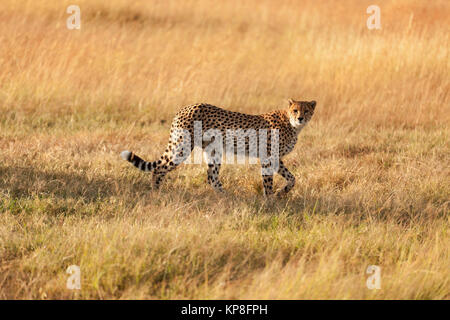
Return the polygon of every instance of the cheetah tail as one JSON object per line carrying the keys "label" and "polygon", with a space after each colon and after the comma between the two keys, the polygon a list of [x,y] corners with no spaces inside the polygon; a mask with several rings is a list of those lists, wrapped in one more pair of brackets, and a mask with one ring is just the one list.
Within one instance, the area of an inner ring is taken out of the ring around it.
{"label": "cheetah tail", "polygon": [[122,159],[123,159],[131,163],[137,168],[143,171],[148,172],[152,171],[156,166],[156,162],[149,162],[144,160],[130,151],[122,151],[120,155],[121,155]]}

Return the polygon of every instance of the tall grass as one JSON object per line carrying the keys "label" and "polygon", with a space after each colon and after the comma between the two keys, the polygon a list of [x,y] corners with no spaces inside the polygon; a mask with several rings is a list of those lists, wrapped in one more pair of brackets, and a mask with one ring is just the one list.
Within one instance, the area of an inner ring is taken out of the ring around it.
{"label": "tall grass", "polygon": [[[84,0],[77,2],[81,9],[81,30],[66,29],[68,1],[3,0],[0,4],[0,298],[115,298],[219,298],[448,299],[450,295],[449,251],[450,147],[449,143],[450,73],[448,19],[450,8],[448,1],[380,1],[382,30],[368,30],[366,9],[373,1],[152,1],[144,2]],[[215,195],[206,183],[206,166],[186,165],[171,173],[160,191],[150,191],[150,178],[120,161],[118,155],[125,147],[149,159],[158,157],[166,144],[171,119],[180,106],[204,101],[240,112],[259,113],[283,107],[288,98],[319,101],[315,114],[286,163],[297,178],[297,185],[285,200],[264,200],[257,166],[228,165],[220,172],[228,195]],[[67,267],[73,264],[81,266],[82,289],[76,292],[66,288]],[[367,265],[380,265],[382,286],[379,291],[366,288]]]}

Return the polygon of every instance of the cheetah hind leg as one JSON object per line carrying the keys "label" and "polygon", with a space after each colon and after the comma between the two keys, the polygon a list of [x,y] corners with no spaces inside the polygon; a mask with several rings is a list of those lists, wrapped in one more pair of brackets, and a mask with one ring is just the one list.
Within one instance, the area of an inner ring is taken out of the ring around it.
{"label": "cheetah hind leg", "polygon": [[158,189],[163,179],[167,173],[175,169],[181,163],[188,158],[193,148],[189,148],[189,144],[183,142],[182,137],[179,137],[176,144],[173,144],[170,140],[167,148],[159,160],[151,162],[146,161],[140,158],[140,157],[129,151],[123,151],[120,156],[125,160],[133,164],[137,168],[145,172],[153,172],[152,183],[154,189]]}
{"label": "cheetah hind leg", "polygon": [[221,182],[219,178],[219,173],[221,165],[221,155],[217,154],[209,154],[206,152],[204,152],[204,156],[208,165],[207,174],[207,181],[214,189],[216,191],[220,193],[224,193],[223,187]]}
{"label": "cheetah hind leg", "polygon": [[152,183],[154,189],[158,189],[167,173],[175,169],[189,157],[194,147],[187,143],[183,143],[183,139],[180,137],[175,144],[169,143],[169,145],[160,159],[157,163],[157,165],[153,172]]}

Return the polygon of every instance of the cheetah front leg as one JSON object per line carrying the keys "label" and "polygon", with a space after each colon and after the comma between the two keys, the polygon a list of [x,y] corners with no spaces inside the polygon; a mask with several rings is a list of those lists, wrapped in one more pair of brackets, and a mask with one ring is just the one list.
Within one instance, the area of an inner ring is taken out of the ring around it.
{"label": "cheetah front leg", "polygon": [[279,168],[278,172],[287,182],[286,184],[277,194],[278,197],[285,195],[294,187],[295,183],[295,177],[285,166],[284,164],[280,159],[279,164]]}
{"label": "cheetah front leg", "polygon": [[270,161],[265,163],[261,163],[262,178],[263,182],[264,194],[267,198],[268,197],[274,194],[273,189],[273,173],[271,169],[271,165]]}

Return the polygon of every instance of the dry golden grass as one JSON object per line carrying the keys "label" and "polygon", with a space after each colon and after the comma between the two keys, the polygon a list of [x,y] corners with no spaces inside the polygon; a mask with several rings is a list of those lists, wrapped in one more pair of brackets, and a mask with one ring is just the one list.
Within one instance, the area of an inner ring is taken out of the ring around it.
{"label": "dry golden grass", "polygon": [[[1,0],[0,5],[0,298],[106,298],[142,298],[161,299],[186,298],[450,299],[449,245],[450,151],[449,141],[450,89],[449,29],[450,3],[446,1],[380,1],[382,30],[372,32],[366,28],[366,9],[373,1],[143,1],[137,5],[125,0],[76,0],[81,9],[81,31],[66,29],[66,7],[75,1]],[[288,198],[278,201],[263,200],[258,166],[225,166],[221,174],[228,196],[215,195],[205,183],[205,166],[185,165],[170,174],[161,191],[150,192],[150,178],[119,159],[119,152],[127,148],[151,160],[159,156],[165,145],[171,118],[180,106],[203,101],[241,112],[260,113],[283,107],[288,97],[318,101],[315,117],[302,133],[296,149],[285,161],[299,181]],[[66,289],[66,268],[73,264],[81,266],[83,290],[73,291]],[[366,288],[366,267],[373,264],[382,267],[380,291]]]}

